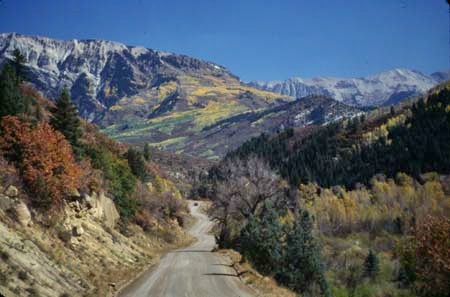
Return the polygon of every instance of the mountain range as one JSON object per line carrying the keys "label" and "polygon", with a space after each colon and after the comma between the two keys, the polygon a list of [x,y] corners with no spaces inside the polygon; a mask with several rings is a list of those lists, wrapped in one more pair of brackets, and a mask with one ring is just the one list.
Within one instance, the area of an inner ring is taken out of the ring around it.
{"label": "mountain range", "polygon": [[406,69],[394,69],[363,78],[346,78],[322,77],[307,79],[296,77],[283,81],[258,81],[250,82],[248,85],[259,89],[278,93],[299,98],[314,94],[327,96],[346,104],[357,106],[379,106],[395,104],[405,98],[418,95],[425,92],[434,86],[450,79],[450,71],[435,72],[429,76],[418,71]]}
{"label": "mountain range", "polygon": [[424,92],[441,81],[448,79],[448,73],[438,73],[428,76],[412,70],[393,70],[370,77],[358,79],[319,78],[308,80],[295,78],[284,82],[255,82],[246,84],[223,66],[187,56],[102,40],[58,40],[44,37],[23,35],[15,33],[0,34],[0,65],[13,58],[11,53],[17,48],[25,55],[28,80],[47,97],[55,99],[64,87],[69,89],[82,117],[102,127],[106,133],[121,141],[141,145],[145,143],[170,151],[208,158],[219,158],[246,140],[261,133],[270,133],[286,127],[301,127],[314,124],[324,124],[343,117],[351,117],[361,113],[360,107],[390,104],[409,96]]}

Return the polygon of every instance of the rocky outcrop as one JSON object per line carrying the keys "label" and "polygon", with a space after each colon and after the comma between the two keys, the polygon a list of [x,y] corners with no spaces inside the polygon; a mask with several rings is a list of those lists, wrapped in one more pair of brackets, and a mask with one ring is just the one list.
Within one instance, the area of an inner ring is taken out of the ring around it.
{"label": "rocky outcrop", "polygon": [[99,205],[103,212],[104,223],[107,227],[114,228],[118,220],[119,220],[120,216],[114,203],[111,199],[105,196],[102,192],[99,197]]}
{"label": "rocky outcrop", "polygon": [[9,185],[4,193],[5,195],[10,197],[12,198],[16,198],[18,196],[19,192],[19,191],[15,186],[11,185],[10,186]]}
{"label": "rocky outcrop", "polygon": [[20,201],[13,207],[15,218],[19,223],[21,225],[25,227],[29,226],[31,222],[31,214],[27,206],[24,202]]}
{"label": "rocky outcrop", "polygon": [[24,202],[19,199],[19,192],[18,188],[13,185],[9,185],[6,189],[0,186],[0,210],[10,212],[14,218],[21,226],[26,227],[30,226],[32,222],[32,218],[31,213],[28,207]]}
{"label": "rocky outcrop", "polygon": [[104,224],[106,226],[110,228],[114,228],[117,222],[121,218],[114,203],[110,198],[106,196],[102,191],[99,195],[95,192],[90,195],[86,194],[83,195],[82,200],[83,203],[86,207],[88,209],[88,213],[97,219],[101,220]]}
{"label": "rocky outcrop", "polygon": [[0,209],[6,211],[12,208],[15,204],[15,200],[8,196],[0,193]]}

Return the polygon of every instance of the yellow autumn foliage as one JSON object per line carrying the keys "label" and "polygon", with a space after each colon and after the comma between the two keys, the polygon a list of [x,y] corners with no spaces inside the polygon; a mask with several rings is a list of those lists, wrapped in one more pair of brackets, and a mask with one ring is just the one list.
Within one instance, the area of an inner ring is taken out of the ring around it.
{"label": "yellow autumn foliage", "polygon": [[429,174],[425,176],[426,181],[422,184],[405,174],[399,173],[395,179],[373,178],[370,187],[351,190],[347,190],[337,187],[330,189],[321,189],[315,184],[300,185],[298,197],[300,204],[308,208],[314,215],[318,229],[324,234],[335,235],[364,231],[371,232],[391,231],[396,233],[398,228],[408,229],[422,223],[427,216],[450,216],[450,195],[445,193],[443,183],[437,175]]}

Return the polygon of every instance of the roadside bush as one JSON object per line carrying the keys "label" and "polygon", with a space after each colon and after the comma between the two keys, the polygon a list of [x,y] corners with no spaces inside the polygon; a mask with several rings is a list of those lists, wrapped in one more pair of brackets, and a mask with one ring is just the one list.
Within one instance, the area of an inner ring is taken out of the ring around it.
{"label": "roadside bush", "polygon": [[133,197],[137,180],[131,171],[126,160],[120,158],[107,149],[102,147],[88,146],[85,150],[86,153],[90,158],[92,162],[92,167],[102,171],[107,184],[108,191],[112,196],[122,218],[127,220],[134,216],[136,212],[136,202]]}
{"label": "roadside bush", "polygon": [[178,197],[173,193],[169,191],[160,193],[153,191],[145,184],[138,181],[134,195],[134,199],[139,206],[139,211],[135,218],[135,222],[145,230],[148,231],[152,229],[155,220],[162,221],[166,221],[170,219],[176,219],[180,226],[184,226],[184,217],[187,212],[188,214],[188,207],[186,201],[180,197]]}

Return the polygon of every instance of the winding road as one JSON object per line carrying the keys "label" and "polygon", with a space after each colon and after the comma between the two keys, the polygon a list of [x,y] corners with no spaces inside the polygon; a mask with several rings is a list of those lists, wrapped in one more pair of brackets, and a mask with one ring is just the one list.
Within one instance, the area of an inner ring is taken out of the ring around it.
{"label": "winding road", "polygon": [[208,233],[213,225],[213,223],[205,214],[201,213],[199,204],[190,201],[189,204],[192,215],[198,220],[195,224],[188,232],[197,238],[197,242],[184,249],[176,250],[168,253],[163,257],[158,265],[146,272],[119,293],[119,297],[235,297],[249,297],[253,295],[250,292],[238,278],[234,269],[228,265],[230,261],[217,254],[211,252],[215,245],[215,238]]}

